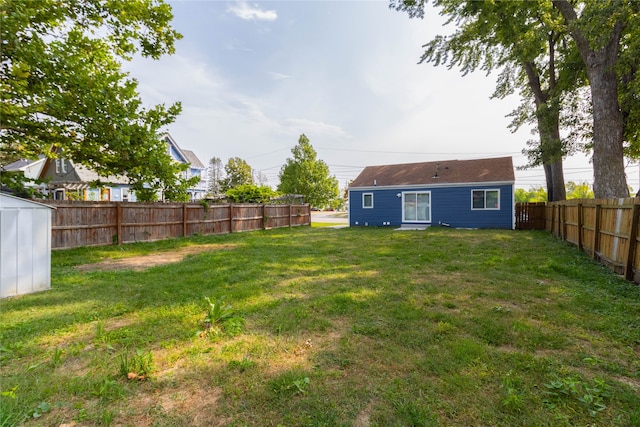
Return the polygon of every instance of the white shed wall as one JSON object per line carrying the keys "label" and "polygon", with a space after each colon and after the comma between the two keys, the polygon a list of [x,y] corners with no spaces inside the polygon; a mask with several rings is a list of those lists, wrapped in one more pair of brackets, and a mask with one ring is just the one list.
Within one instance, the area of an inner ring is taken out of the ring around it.
{"label": "white shed wall", "polygon": [[18,199],[5,195],[0,195],[0,298],[24,294],[49,289],[51,285],[51,208],[47,206],[25,200]]}

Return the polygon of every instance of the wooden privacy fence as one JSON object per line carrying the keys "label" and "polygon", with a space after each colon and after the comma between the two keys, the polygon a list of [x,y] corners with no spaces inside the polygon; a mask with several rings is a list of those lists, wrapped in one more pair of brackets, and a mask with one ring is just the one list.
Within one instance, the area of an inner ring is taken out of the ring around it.
{"label": "wooden privacy fence", "polygon": [[640,283],[640,257],[639,240],[640,198],[628,198],[624,199],[582,199],[548,203],[516,204],[516,212],[522,211],[522,225],[519,224],[516,216],[516,229],[539,229],[548,231],[586,252],[594,259],[622,275],[628,280]]}
{"label": "wooden privacy fence", "polygon": [[205,206],[198,203],[183,203],[177,204],[149,203],[95,202],[46,201],[46,203],[56,208],[52,214],[52,248],[56,249],[150,241],[197,234],[207,235],[306,225],[311,224],[310,205],[278,205],[230,204]]}

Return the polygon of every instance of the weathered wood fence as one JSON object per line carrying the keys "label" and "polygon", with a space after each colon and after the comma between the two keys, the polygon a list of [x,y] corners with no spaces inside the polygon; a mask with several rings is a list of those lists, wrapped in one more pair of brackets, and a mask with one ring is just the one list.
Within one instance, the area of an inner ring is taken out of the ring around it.
{"label": "weathered wood fence", "polygon": [[52,213],[52,248],[56,249],[150,241],[197,234],[207,235],[306,225],[311,224],[310,205],[278,205],[230,204],[205,206],[198,203],[183,203],[177,204],[149,203],[95,202],[46,201],[46,203],[56,208]]}
{"label": "weathered wood fence", "polygon": [[538,229],[548,231],[586,252],[594,259],[622,275],[628,280],[640,283],[640,240],[638,223],[640,219],[640,198],[628,198],[624,199],[584,199],[547,203],[516,204],[516,229]]}

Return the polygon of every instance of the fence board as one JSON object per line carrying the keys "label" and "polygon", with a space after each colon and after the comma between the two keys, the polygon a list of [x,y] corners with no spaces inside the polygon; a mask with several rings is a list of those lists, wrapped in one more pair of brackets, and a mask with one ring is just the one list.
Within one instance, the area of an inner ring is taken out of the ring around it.
{"label": "fence board", "polygon": [[586,252],[593,258],[619,274],[623,275],[629,280],[640,283],[640,240],[639,232],[640,198],[630,198],[626,199],[574,200],[549,203],[538,211],[540,204],[516,204],[516,229],[543,229],[550,232]]}
{"label": "fence board", "polygon": [[198,203],[171,204],[159,203],[143,203],[56,201],[44,201],[56,207],[52,214],[52,248],[56,249],[128,243],[154,240],[198,234],[206,235],[304,225],[309,225],[311,221],[310,205],[241,205],[229,204],[204,206]]}

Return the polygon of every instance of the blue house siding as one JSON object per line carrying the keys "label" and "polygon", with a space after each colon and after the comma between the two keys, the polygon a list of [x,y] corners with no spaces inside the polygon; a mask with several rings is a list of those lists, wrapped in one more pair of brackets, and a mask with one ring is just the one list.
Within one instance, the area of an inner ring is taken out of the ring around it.
{"label": "blue house siding", "polygon": [[[387,226],[398,227],[402,225],[402,192],[430,192],[431,221],[420,223],[434,225],[445,225],[457,228],[493,228],[512,229],[514,218],[513,184],[494,185],[481,183],[483,184],[470,184],[462,186],[417,187],[405,188],[383,188],[349,189],[349,218],[350,226]],[[495,190],[500,191],[499,204],[499,209],[472,210],[472,190]],[[363,208],[362,197],[364,193],[373,194],[373,208]]]}

